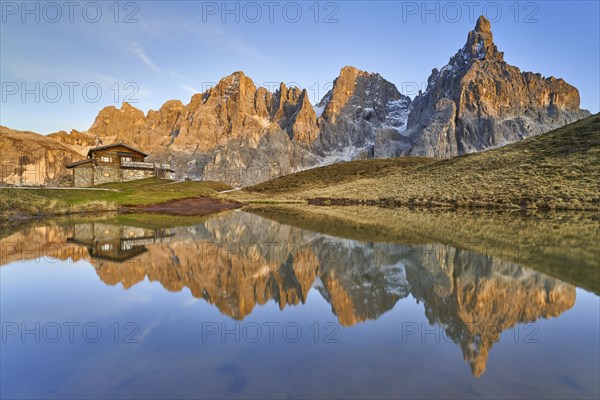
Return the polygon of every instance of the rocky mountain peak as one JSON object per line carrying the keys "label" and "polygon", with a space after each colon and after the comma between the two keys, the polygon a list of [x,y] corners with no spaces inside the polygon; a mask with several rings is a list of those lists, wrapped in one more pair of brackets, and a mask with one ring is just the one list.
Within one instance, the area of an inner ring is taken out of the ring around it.
{"label": "rocky mountain peak", "polygon": [[132,112],[141,111],[129,103],[127,102],[123,102],[120,109],[121,112],[125,112],[132,111]]}
{"label": "rocky mountain peak", "polygon": [[476,61],[487,61],[504,63],[504,53],[499,51],[493,41],[493,34],[491,30],[491,23],[486,17],[480,16],[477,21],[474,29],[468,33],[466,44],[453,56],[449,60],[448,64],[441,69],[433,68],[431,74],[428,79],[427,91],[430,91],[439,79],[443,80],[449,77],[455,76],[459,77],[466,73]]}
{"label": "rocky mountain peak", "polygon": [[468,35],[467,42],[461,51],[455,57],[457,61],[461,58],[468,62],[472,60],[480,59],[496,60],[503,61],[503,53],[498,51],[496,46],[493,41],[493,34],[491,30],[491,24],[489,20],[483,16],[480,16],[477,22],[474,30],[469,32]]}
{"label": "rocky mountain peak", "polygon": [[391,83],[382,78],[379,74],[366,72],[351,66],[345,66],[340,71],[340,75],[334,80],[333,87],[323,98],[318,104],[318,107],[324,107],[322,118],[334,124],[342,112],[349,111],[348,108],[365,107],[377,109],[382,107],[390,101],[399,99],[401,95],[395,86]]}
{"label": "rocky mountain peak", "polygon": [[145,113],[128,103],[124,102],[119,109],[113,106],[104,107],[97,116],[93,124],[87,132],[102,137],[126,138],[128,141],[138,131],[139,127],[143,125],[145,121]]}
{"label": "rocky mountain peak", "polygon": [[219,83],[223,82],[224,83],[238,83],[246,78],[250,79],[251,78],[247,77],[243,71],[235,71],[231,73],[231,74],[224,77],[219,81]]}
{"label": "rocky mountain peak", "polygon": [[500,52],[494,43],[494,36],[492,33],[490,21],[483,16],[479,16],[474,30],[470,31],[467,37],[467,42],[462,49],[458,51],[455,56],[451,58],[449,64],[457,66],[470,64],[473,60],[479,60],[504,61],[504,53]]}
{"label": "rocky mountain peak", "polygon": [[225,97],[224,101],[228,99],[231,95],[238,92],[244,92],[249,91],[253,92],[256,91],[256,86],[251,78],[247,76],[241,71],[237,71],[232,73],[232,74],[221,79],[219,82],[211,91],[214,94]]}
{"label": "rocky mountain peak", "polygon": [[169,100],[162,105],[160,109],[161,111],[165,110],[174,109],[179,109],[183,108],[183,104],[180,100],[172,99],[174,100]]}
{"label": "rocky mountain peak", "polygon": [[428,80],[427,91],[414,99],[408,119],[409,134],[413,142],[411,150],[405,154],[441,157],[450,157],[499,146],[556,128],[586,116],[587,112],[579,109],[579,95],[578,90],[561,79],[545,78],[538,74],[523,72],[504,61],[503,53],[498,51],[493,39],[490,22],[483,16],[478,19],[474,30],[469,32],[466,45],[452,57],[448,64],[440,69],[434,68]]}
{"label": "rocky mountain peak", "polygon": [[390,129],[396,132],[405,130],[406,120],[411,101],[409,97],[402,95],[392,83],[386,80],[380,74],[367,72],[347,65],[340,70],[340,75],[334,80],[333,87],[322,99],[316,107],[320,114],[319,122],[320,126],[320,144],[324,153],[333,152],[339,154],[338,160],[372,157],[376,131],[382,128]]}
{"label": "rocky mountain peak", "polygon": [[355,67],[351,66],[344,66],[340,71],[339,79],[346,80],[352,80],[356,79],[357,76],[366,76],[370,75],[368,72],[360,70]]}
{"label": "rocky mountain peak", "polygon": [[484,16],[483,15],[478,18],[475,29],[476,32],[485,33],[489,32],[490,34],[491,32],[491,24],[489,20]]}

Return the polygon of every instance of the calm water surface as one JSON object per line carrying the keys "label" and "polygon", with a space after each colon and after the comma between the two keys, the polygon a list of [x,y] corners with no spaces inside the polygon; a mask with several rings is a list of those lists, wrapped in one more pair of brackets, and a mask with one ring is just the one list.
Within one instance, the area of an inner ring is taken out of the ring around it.
{"label": "calm water surface", "polygon": [[[598,398],[600,394],[600,301],[593,283],[584,290],[571,282],[495,256],[458,248],[446,243],[421,241],[417,243],[365,242],[292,227],[243,211],[234,211],[180,225],[182,220],[114,221],[50,222],[8,231],[0,238],[2,347],[1,356],[1,398],[160,398],[183,397],[235,398],[433,398],[491,397],[496,398]],[[564,268],[579,268],[571,259]]]}

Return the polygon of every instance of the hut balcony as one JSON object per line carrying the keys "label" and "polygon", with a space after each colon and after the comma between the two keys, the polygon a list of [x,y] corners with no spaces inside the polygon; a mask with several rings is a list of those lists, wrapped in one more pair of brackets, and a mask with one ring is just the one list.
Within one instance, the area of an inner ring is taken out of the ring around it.
{"label": "hut balcony", "polygon": [[171,165],[169,164],[155,163],[151,162],[129,161],[121,159],[121,167],[124,168],[146,169],[150,169],[154,170],[155,169],[169,171],[171,170]]}

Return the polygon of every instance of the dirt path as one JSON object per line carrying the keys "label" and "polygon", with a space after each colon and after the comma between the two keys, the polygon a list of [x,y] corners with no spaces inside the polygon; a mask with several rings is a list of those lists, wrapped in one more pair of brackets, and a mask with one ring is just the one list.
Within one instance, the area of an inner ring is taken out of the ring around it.
{"label": "dirt path", "polygon": [[177,199],[157,204],[143,205],[125,207],[120,211],[131,212],[144,212],[183,216],[198,216],[207,215],[218,211],[234,209],[242,207],[241,203],[225,200],[219,200],[207,198],[189,198],[185,199]]}
{"label": "dirt path", "polygon": [[223,194],[225,193],[229,193],[242,190],[243,189],[245,188],[233,188],[235,189],[231,189],[218,192],[219,193]]}
{"label": "dirt path", "polygon": [[106,191],[119,192],[119,189],[99,188],[90,188],[68,187],[55,187],[33,186],[0,186],[0,189],[8,189],[31,190],[37,190],[41,189],[46,190],[74,190],[95,191]]}

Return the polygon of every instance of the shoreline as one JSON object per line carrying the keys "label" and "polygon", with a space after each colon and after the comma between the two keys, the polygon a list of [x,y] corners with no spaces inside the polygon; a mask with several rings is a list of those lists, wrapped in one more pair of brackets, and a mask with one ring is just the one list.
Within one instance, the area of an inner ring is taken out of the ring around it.
{"label": "shoreline", "polygon": [[158,214],[178,216],[199,216],[208,215],[222,211],[242,208],[245,204],[236,201],[225,199],[214,199],[206,197],[200,197],[198,198],[190,198],[176,199],[152,204],[140,205],[125,205],[121,206],[116,204],[112,207],[96,209],[54,212],[28,213],[20,212],[4,216],[0,216],[0,222],[8,223],[56,217],[71,216],[87,216],[100,213],[105,214]]}
{"label": "shoreline", "polygon": [[92,205],[87,209],[64,210],[59,212],[51,212],[31,213],[19,212],[0,217],[0,222],[14,222],[65,216],[86,216],[99,213],[108,214],[158,214],[178,216],[202,216],[224,211],[256,206],[263,207],[277,207],[289,205],[321,208],[326,209],[332,207],[353,207],[380,208],[393,210],[430,211],[435,210],[453,212],[462,210],[476,212],[496,211],[549,212],[575,212],[596,213],[600,211],[600,207],[539,207],[533,204],[523,205],[518,207],[507,204],[489,203],[475,203],[467,205],[462,205],[449,203],[443,204],[432,201],[407,202],[397,199],[368,200],[341,198],[313,198],[305,200],[248,200],[239,200],[226,198],[218,199],[207,197],[189,197],[148,204],[106,206],[96,209]]}

